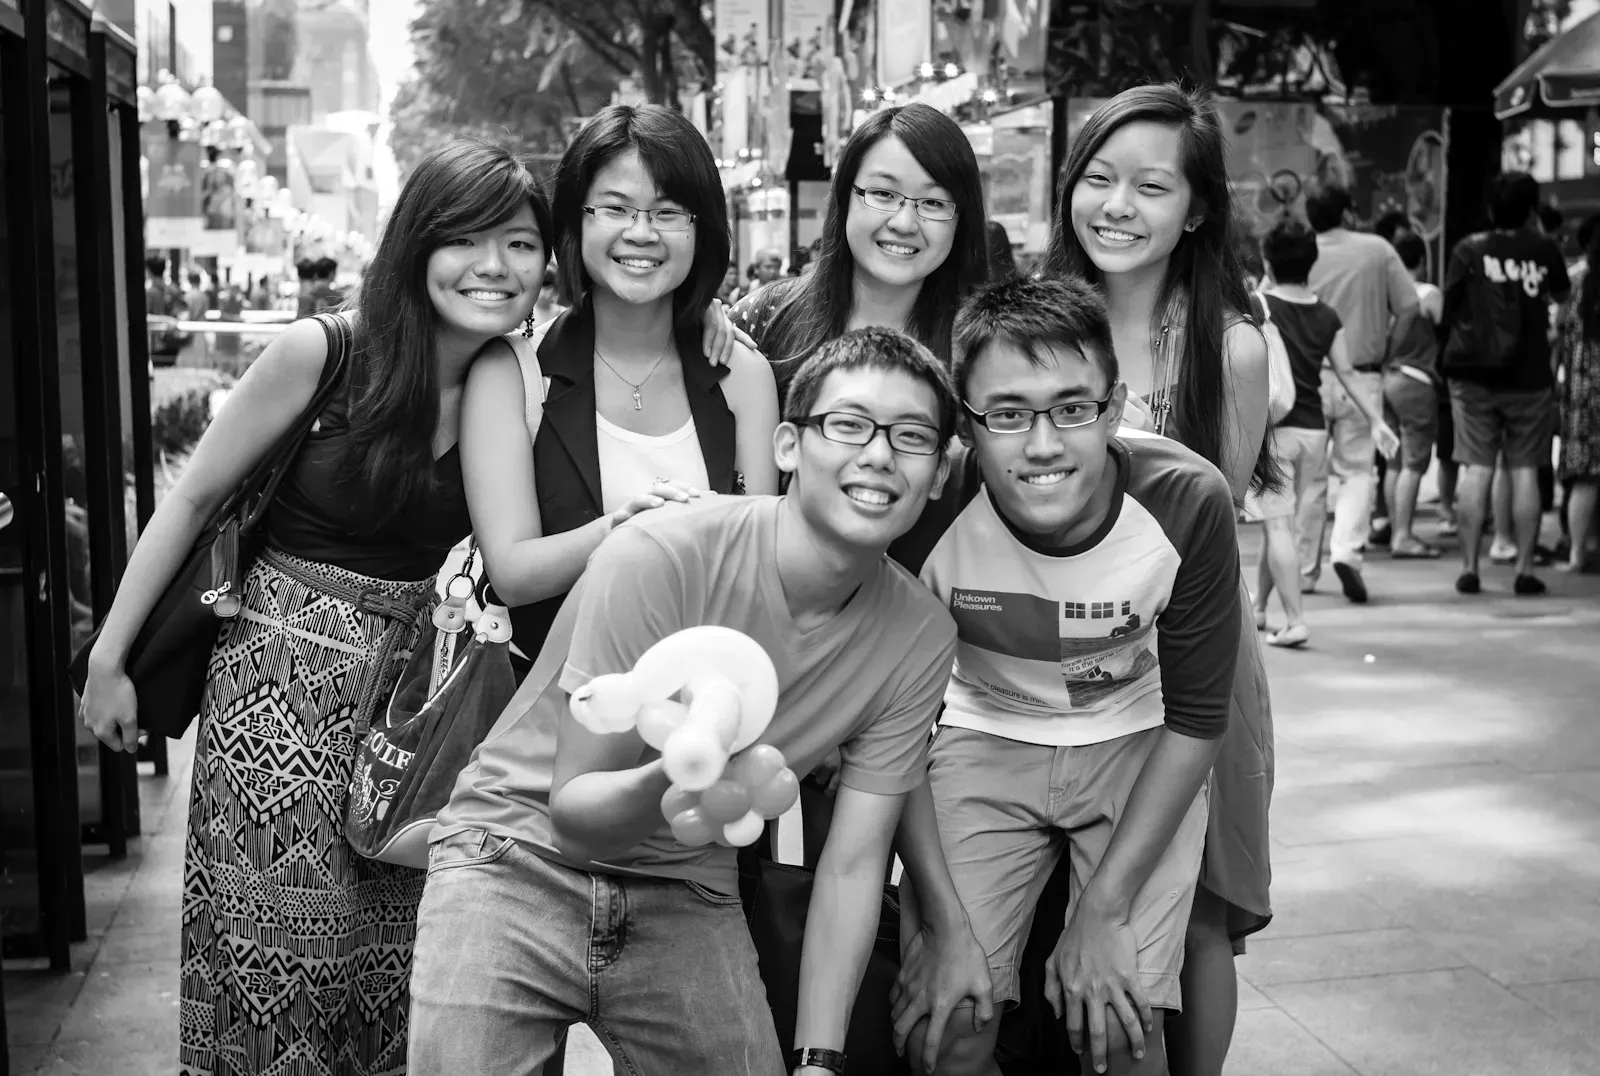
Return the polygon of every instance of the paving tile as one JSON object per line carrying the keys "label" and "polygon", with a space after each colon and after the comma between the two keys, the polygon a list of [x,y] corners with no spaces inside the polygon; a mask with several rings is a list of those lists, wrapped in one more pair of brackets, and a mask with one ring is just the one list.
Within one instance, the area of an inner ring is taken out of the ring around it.
{"label": "paving tile", "polygon": [[1600,1069],[1600,1056],[1591,1045],[1565,1030],[1548,1014],[1472,969],[1458,969],[1263,987],[1263,993],[1362,1076],[1459,1076],[1484,1073],[1524,1073],[1542,1076],[1591,1076]]}
{"label": "paving tile", "polygon": [[1457,955],[1432,943],[1428,938],[1408,928],[1401,928],[1274,939],[1270,938],[1253,939],[1245,956],[1238,958],[1241,973],[1264,991],[1271,985],[1462,967],[1466,963]]}
{"label": "paving tile", "polygon": [[1354,1076],[1354,1070],[1302,1026],[1277,1008],[1240,1010],[1226,1068],[1228,1076]]}
{"label": "paving tile", "polygon": [[178,1003],[179,963],[175,953],[171,959],[95,968],[88,976],[84,988],[63,1023],[62,1036],[67,1039],[86,1038],[97,1024],[122,1022],[175,1022]]}
{"label": "paving tile", "polygon": [[1262,1009],[1276,1008],[1271,1001],[1249,982],[1241,971],[1238,981],[1238,1011],[1242,1013]]}
{"label": "paving tile", "polygon": [[48,1055],[49,1047],[45,1045],[20,1045],[12,1043],[8,1052],[12,1076],[32,1076],[40,1070]]}
{"label": "paving tile", "polygon": [[1596,1050],[1600,1052],[1600,978],[1541,984],[1519,985],[1512,988],[1513,993],[1531,1002],[1553,1018],[1566,1030],[1582,1037]]}

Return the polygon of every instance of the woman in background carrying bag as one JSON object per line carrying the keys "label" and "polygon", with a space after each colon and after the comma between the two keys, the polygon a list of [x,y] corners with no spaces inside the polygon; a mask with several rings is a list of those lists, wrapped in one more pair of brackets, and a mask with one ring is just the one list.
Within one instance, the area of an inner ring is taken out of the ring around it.
{"label": "woman in background carrying bag", "polygon": [[356,298],[343,314],[297,321],[266,349],[236,386],[139,543],[89,661],[82,720],[111,749],[137,750],[140,700],[125,670],[131,645],[208,520],[340,370],[345,378],[303,443],[265,517],[266,551],[240,567],[242,609],[224,623],[211,655],[196,747],[184,878],[179,1071],[187,1076],[263,1073],[301,1065],[352,1076],[404,1071],[412,941],[425,872],[362,859],[344,839],[343,810],[355,749],[388,696],[425,624],[435,570],[470,527],[456,447],[461,389],[477,351],[526,319],[538,295],[552,223],[535,177],[507,151],[485,143],[458,140],[425,158],[405,185]]}

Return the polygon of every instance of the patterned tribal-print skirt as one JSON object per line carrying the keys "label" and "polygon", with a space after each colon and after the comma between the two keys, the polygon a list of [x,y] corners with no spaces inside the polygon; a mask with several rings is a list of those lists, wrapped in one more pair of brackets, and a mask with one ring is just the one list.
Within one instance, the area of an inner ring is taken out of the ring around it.
{"label": "patterned tribal-print skirt", "polygon": [[200,718],[189,816],[182,906],[180,1072],[184,1076],[387,1076],[405,1073],[409,986],[417,907],[426,873],[362,859],[346,842],[341,818],[358,738],[391,691],[426,619],[417,615],[433,595],[432,581],[393,584],[268,550],[246,575],[244,610],[224,627],[213,654]]}

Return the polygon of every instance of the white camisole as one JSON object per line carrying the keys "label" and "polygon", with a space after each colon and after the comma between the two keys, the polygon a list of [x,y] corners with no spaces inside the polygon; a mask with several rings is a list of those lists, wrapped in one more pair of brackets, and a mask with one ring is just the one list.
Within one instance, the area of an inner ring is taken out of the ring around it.
{"label": "white camisole", "polygon": [[709,489],[708,475],[692,418],[677,430],[661,435],[649,435],[633,432],[611,422],[597,412],[595,416],[604,512],[614,512],[635,496],[649,491],[658,477],[677,481],[699,490]]}

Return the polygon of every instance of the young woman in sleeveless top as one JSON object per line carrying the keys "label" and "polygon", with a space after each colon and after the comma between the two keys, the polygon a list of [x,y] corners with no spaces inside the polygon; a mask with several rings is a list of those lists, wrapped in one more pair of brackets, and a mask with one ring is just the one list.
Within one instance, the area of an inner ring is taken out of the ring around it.
{"label": "young woman in sleeveless top", "polygon": [[[1076,136],[1063,167],[1060,199],[1043,271],[1088,278],[1103,289],[1112,323],[1116,353],[1130,395],[1126,422],[1176,439],[1222,469],[1240,503],[1250,486],[1276,485],[1278,477],[1264,442],[1268,423],[1266,345],[1250,314],[1224,160],[1225,142],[1215,108],[1206,96],[1169,85],[1132,88],[1099,107]],[[1243,629],[1231,717],[1212,776],[1206,852],[1190,922],[1182,981],[1185,1012],[1167,1023],[1168,1057],[1174,1074],[1220,1074],[1236,1017],[1237,985],[1231,957],[1271,918],[1267,816],[1273,780],[1273,746],[1270,701],[1260,643],[1251,627],[1250,598],[1240,579]],[[1063,899],[1065,880],[1058,869],[1036,919],[1041,929],[1057,930],[1043,906]]]}
{"label": "young woman in sleeveless top", "polygon": [[[724,366],[711,363],[701,345],[708,328],[719,329],[720,315],[706,316],[728,264],[730,240],[722,185],[705,138],[680,114],[658,106],[611,106],[592,118],[571,141],[558,167],[554,196],[556,261],[569,311],[529,333],[537,346],[537,365],[517,357],[509,342],[488,349],[468,379],[463,407],[463,466],[474,529],[495,594],[512,607],[515,645],[530,662],[536,659],[556,612],[606,533],[636,513],[709,493],[776,493],[778,479],[771,439],[777,424],[777,398],[769,366],[749,348],[737,344]],[[537,435],[529,436],[529,394],[539,419]]]}
{"label": "young woman in sleeveless top", "polygon": [[879,110],[857,127],[839,154],[815,267],[803,276],[770,284],[736,304],[732,319],[750,334],[775,371],[781,395],[797,367],[823,343],[858,327],[881,326],[907,332],[948,364],[954,316],[964,295],[989,278],[988,242],[981,178],[969,140],[953,120],[924,103]]}
{"label": "young woman in sleeveless top", "polygon": [[482,345],[520,324],[537,298],[551,225],[548,207],[530,171],[502,148],[459,140],[424,158],[402,191],[357,295],[343,312],[291,324],[256,360],[231,393],[139,542],[93,654],[82,709],[84,722],[112,749],[136,750],[138,698],[123,668],[129,645],[208,518],[307,405],[335,348],[348,348],[347,382],[321,417],[268,513],[266,550],[245,574],[242,615],[225,622],[215,646],[197,732],[184,874],[178,1071],[188,1076],[309,1072],[362,1076],[404,1072],[411,950],[424,872],[362,859],[343,835],[343,806],[360,732],[386,700],[424,626],[437,566],[469,528],[457,450],[459,400],[468,369]]}

